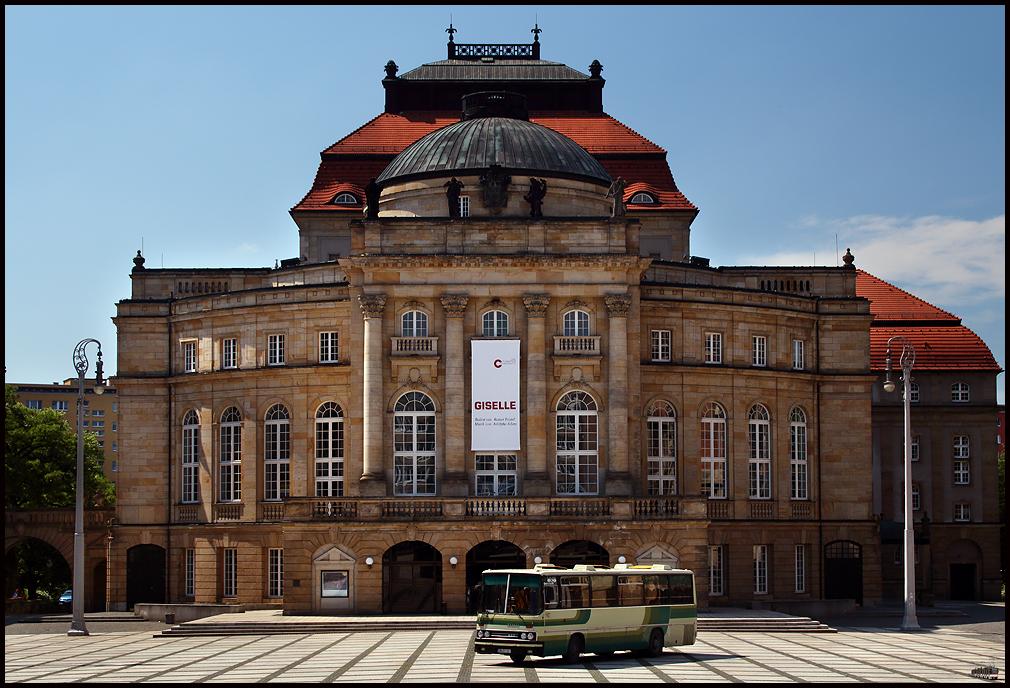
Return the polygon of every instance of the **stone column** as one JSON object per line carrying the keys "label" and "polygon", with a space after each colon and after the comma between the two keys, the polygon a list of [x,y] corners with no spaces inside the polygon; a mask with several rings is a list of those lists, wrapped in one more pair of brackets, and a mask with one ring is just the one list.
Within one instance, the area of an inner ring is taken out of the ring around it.
{"label": "stone column", "polygon": [[526,369],[527,393],[526,408],[526,470],[524,478],[524,495],[529,496],[549,496],[551,484],[547,466],[546,359],[545,317],[550,298],[548,294],[527,294],[523,299],[527,314],[527,354]]}
{"label": "stone column", "polygon": [[465,425],[467,417],[464,368],[467,357],[464,351],[463,319],[468,301],[466,294],[447,294],[440,298],[446,315],[445,358],[445,403],[443,416],[445,420],[444,469],[441,485],[441,493],[446,496],[467,496],[469,491],[466,469]]}
{"label": "stone column", "polygon": [[363,395],[363,468],[360,484],[360,491],[363,496],[386,496],[383,460],[383,388],[382,336],[382,317],[386,299],[385,294],[362,294],[357,298],[364,318]]}
{"label": "stone column", "polygon": [[606,492],[610,495],[626,495],[631,493],[631,479],[629,471],[628,392],[627,316],[632,300],[628,294],[605,296],[609,319],[608,390],[608,454],[606,480]]}

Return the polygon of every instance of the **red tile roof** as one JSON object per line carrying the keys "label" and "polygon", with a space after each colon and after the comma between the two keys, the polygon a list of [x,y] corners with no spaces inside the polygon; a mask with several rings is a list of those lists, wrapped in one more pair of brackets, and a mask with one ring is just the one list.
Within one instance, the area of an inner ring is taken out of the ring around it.
{"label": "red tile roof", "polygon": [[[323,151],[321,161],[312,188],[293,210],[325,209],[339,211],[340,207],[330,203],[342,184],[350,184],[363,189],[372,177],[378,177],[392,159],[411,144],[431,132],[460,120],[458,112],[407,112],[399,114],[382,113]],[[548,127],[570,138],[597,157],[613,178],[621,175],[630,186],[625,190],[625,199],[641,189],[632,187],[637,183],[646,185],[659,202],[652,207],[639,206],[635,209],[682,210],[698,210],[677,188],[665,158],[666,151],[615,119],[603,113],[578,112],[561,114],[531,111],[530,121]]]}
{"label": "red tile roof", "polygon": [[[972,331],[963,325],[958,317],[941,309],[862,270],[857,270],[856,294],[871,301],[870,311],[875,317],[870,333],[871,370],[884,370],[888,339],[899,336],[910,340],[915,350],[914,370],[1001,370],[987,345]],[[892,358],[895,366],[900,353],[900,346],[892,347]]]}

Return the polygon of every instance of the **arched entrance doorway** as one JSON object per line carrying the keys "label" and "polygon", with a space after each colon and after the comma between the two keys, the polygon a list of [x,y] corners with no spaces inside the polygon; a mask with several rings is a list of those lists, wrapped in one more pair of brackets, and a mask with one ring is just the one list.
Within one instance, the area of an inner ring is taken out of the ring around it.
{"label": "arched entrance doorway", "polygon": [[440,613],[442,604],[442,565],[440,552],[428,544],[417,541],[408,541],[393,546],[383,554],[383,612],[393,614],[413,614]]}
{"label": "arched entrance doorway", "polygon": [[861,545],[851,541],[835,541],[825,545],[825,566],[824,575],[826,599],[855,599],[857,606],[863,603]]}
{"label": "arched entrance doorway", "polygon": [[979,575],[982,569],[982,551],[975,542],[965,539],[960,539],[951,543],[947,550],[947,559],[949,563],[949,583],[948,598],[952,600],[974,600],[979,599]]}
{"label": "arched entrance doorway", "polygon": [[554,549],[550,556],[550,564],[571,568],[576,565],[582,564],[606,567],[610,567],[609,552],[601,546],[593,542],[584,540],[566,542]]}
{"label": "arched entrance doorway", "polygon": [[55,603],[64,591],[71,588],[73,576],[71,567],[68,561],[58,549],[44,540],[33,537],[25,537],[8,548],[5,552],[5,594],[7,599],[12,598],[16,592],[19,598],[33,600],[51,600],[54,606],[51,611],[56,611]]}
{"label": "arched entrance doorway", "polygon": [[150,544],[135,546],[127,550],[127,610],[131,609],[136,603],[148,603],[161,604],[165,602],[165,550],[160,546]]}
{"label": "arched entrance doorway", "polygon": [[466,605],[467,613],[476,613],[479,600],[479,594],[474,594],[475,589],[479,592],[478,586],[481,580],[481,575],[483,571],[491,569],[526,568],[526,556],[522,549],[508,541],[483,541],[469,550],[466,557]]}

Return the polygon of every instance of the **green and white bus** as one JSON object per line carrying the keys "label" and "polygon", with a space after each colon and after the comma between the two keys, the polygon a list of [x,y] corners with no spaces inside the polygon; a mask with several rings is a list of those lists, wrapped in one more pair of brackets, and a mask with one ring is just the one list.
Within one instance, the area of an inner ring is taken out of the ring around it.
{"label": "green and white bus", "polygon": [[697,602],[693,572],[664,565],[640,566],[619,564],[612,569],[580,564],[571,569],[550,565],[538,565],[533,569],[488,570],[483,573],[481,597],[474,646],[477,653],[507,654],[517,664],[528,656],[563,656],[568,663],[574,663],[583,652],[607,654],[622,650],[639,650],[655,657],[666,646],[690,645],[695,642],[697,623]]}

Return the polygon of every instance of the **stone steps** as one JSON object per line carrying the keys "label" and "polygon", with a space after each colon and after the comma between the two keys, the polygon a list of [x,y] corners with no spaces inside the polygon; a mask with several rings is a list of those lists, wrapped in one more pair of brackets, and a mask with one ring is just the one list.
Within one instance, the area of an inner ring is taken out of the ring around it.
{"label": "stone steps", "polygon": [[[408,621],[398,620],[394,622],[377,620],[329,621],[230,622],[201,621],[184,623],[165,630],[159,636],[273,635],[278,634],[305,634],[351,632],[380,632],[422,630],[474,630],[475,623],[473,619],[461,619],[441,620],[433,618]],[[698,621],[698,632],[760,632],[769,633],[792,632],[837,632],[832,628],[806,617],[703,618]]]}

